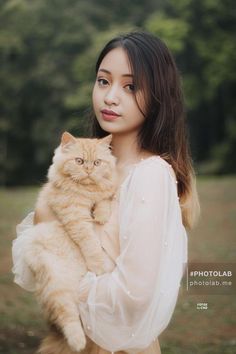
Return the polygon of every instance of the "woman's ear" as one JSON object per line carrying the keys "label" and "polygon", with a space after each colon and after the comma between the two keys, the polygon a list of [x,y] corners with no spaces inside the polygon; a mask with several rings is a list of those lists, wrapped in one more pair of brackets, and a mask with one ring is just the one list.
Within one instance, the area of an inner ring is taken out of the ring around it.
{"label": "woman's ear", "polygon": [[74,136],[67,132],[64,132],[62,135],[61,139],[61,143],[62,151],[66,151],[68,147],[76,143],[76,138]]}

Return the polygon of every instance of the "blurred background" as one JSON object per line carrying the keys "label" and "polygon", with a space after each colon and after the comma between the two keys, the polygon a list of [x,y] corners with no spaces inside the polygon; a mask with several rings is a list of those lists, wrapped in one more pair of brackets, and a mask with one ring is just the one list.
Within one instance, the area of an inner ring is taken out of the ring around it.
{"label": "blurred background", "polygon": [[[86,136],[88,132],[88,115],[91,109],[91,92],[95,77],[95,62],[98,54],[106,42],[117,34],[136,29],[148,30],[165,41],[173,53],[182,77],[192,155],[196,171],[202,214],[199,224],[189,235],[189,260],[199,262],[235,262],[236,162],[236,109],[234,93],[236,87],[235,5],[233,0],[105,0],[0,0],[0,201],[0,354],[31,354],[46,331],[46,327],[33,296],[13,284],[11,270],[11,243],[15,235],[15,225],[33,208],[40,184],[45,181],[45,176],[55,148],[59,143],[61,131],[67,130],[78,136]],[[159,337],[163,354],[210,354],[219,353],[230,354],[236,352],[236,320],[234,315],[236,306],[235,296],[227,295],[190,296],[184,290],[184,283],[171,324]],[[196,310],[197,302],[208,302],[208,310]]]}

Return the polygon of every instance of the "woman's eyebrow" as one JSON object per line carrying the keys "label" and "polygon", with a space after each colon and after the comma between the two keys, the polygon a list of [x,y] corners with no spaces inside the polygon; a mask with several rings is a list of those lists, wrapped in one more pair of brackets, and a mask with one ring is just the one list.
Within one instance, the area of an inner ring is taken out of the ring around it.
{"label": "woman's eyebrow", "polygon": [[[105,72],[106,73],[110,75],[111,75],[111,72],[105,69],[102,69],[102,68],[97,71],[100,71]],[[122,77],[133,77],[133,74],[123,74]]]}

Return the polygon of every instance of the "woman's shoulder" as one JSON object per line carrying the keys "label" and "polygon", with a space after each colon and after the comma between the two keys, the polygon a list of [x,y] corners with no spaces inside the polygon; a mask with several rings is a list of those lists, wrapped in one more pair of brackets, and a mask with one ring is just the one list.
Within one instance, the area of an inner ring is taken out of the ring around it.
{"label": "woman's shoulder", "polygon": [[176,176],[174,170],[170,164],[163,158],[159,155],[156,155],[152,154],[147,157],[140,160],[136,165],[134,172],[136,176],[142,175],[146,175],[146,177],[151,177],[152,174],[158,175],[162,172],[170,176],[176,183]]}
{"label": "woman's shoulder", "polygon": [[175,174],[173,169],[161,156],[153,154],[149,156],[140,160],[138,163],[134,164],[125,180],[124,181],[121,186],[121,189],[137,190],[137,189],[147,188],[152,185],[157,185],[155,184],[159,182],[165,180],[172,185],[176,185],[177,181],[176,180]]}

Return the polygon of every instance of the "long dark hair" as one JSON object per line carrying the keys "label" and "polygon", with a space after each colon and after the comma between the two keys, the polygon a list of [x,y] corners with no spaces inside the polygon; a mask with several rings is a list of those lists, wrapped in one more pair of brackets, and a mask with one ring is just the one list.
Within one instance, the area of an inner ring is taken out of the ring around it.
{"label": "long dark hair", "polygon": [[[134,31],[116,37],[109,41],[102,50],[96,62],[96,74],[104,57],[113,49],[120,47],[124,49],[128,57],[134,78],[134,87],[143,91],[146,107],[143,113],[146,118],[138,134],[138,142],[140,149],[144,149],[159,155],[169,163],[174,169],[178,183],[178,193],[181,203],[183,222],[185,226],[192,228],[198,217],[200,209],[196,189],[196,183],[189,143],[189,136],[186,122],[180,76],[173,57],[166,45],[157,37],[147,32],[141,31]],[[92,120],[92,137],[103,137],[109,134],[101,128],[94,114]]]}

